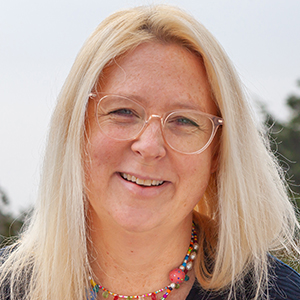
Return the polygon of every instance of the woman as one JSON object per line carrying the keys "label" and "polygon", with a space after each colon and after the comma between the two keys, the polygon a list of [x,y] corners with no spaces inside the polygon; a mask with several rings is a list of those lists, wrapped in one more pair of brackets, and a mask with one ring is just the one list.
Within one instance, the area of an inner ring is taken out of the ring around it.
{"label": "woman", "polygon": [[268,148],[267,142],[256,130],[239,80],[227,56],[209,32],[189,15],[168,5],[135,8],[114,14],[102,22],[86,43],[79,54],[61,92],[52,121],[38,203],[29,226],[15,246],[2,251],[1,283],[3,299],[189,299],[300,299],[300,276],[270,255],[270,251],[283,249],[299,253],[294,239],[299,228],[293,208],[288,199],[281,172]]}

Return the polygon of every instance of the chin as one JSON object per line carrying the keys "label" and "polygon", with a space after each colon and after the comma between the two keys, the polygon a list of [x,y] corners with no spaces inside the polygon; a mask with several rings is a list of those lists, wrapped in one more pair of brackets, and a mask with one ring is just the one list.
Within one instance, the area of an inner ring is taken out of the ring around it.
{"label": "chin", "polygon": [[130,214],[131,215],[125,215],[119,216],[115,218],[115,221],[120,227],[129,232],[133,232],[134,233],[151,231],[153,229],[159,226],[162,222],[162,221],[157,218],[153,217],[153,213],[147,213],[141,214],[135,213],[134,215]]}

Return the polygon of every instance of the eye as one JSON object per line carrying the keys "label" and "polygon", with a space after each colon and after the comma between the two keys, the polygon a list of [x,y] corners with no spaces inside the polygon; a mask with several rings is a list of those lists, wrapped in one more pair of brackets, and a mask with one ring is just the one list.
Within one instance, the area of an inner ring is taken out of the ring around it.
{"label": "eye", "polygon": [[198,128],[199,126],[195,121],[189,118],[182,116],[177,116],[169,120],[169,123],[173,123],[173,125],[178,126],[187,126],[196,127]]}
{"label": "eye", "polygon": [[137,116],[137,114],[132,111],[132,110],[124,108],[120,109],[117,109],[112,111],[108,113],[109,115],[124,116]]}
{"label": "eye", "polygon": [[[138,122],[140,122],[141,119],[140,114],[133,109],[131,108],[127,108],[123,107],[125,108],[113,108],[107,111],[105,115],[103,115],[103,119],[108,120],[117,124],[134,124]],[[101,116],[98,117],[101,119]]]}

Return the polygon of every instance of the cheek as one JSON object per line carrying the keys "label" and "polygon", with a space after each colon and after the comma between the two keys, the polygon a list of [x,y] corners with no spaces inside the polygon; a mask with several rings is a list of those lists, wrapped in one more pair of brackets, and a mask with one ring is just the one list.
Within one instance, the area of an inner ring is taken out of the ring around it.
{"label": "cheek", "polygon": [[97,133],[97,135],[91,135],[88,140],[86,149],[85,170],[85,175],[87,182],[87,188],[90,189],[92,188],[92,185],[98,182],[102,182],[105,177],[105,173],[107,173],[108,164],[113,162],[113,158],[116,156],[114,152],[115,146],[110,144],[107,138],[105,138],[100,134]]}
{"label": "cheek", "polygon": [[210,177],[212,170],[212,155],[211,151],[208,151],[211,149],[207,149],[202,153],[196,155],[190,159],[185,160],[183,165],[182,165],[185,169],[186,178],[191,184],[194,182],[199,182],[206,181],[205,179]]}
{"label": "cheek", "polygon": [[108,165],[113,163],[120,156],[122,145],[122,143],[111,139],[106,136],[97,128],[97,130],[94,129],[88,140],[87,150],[87,154],[93,167],[100,167],[104,165]]}
{"label": "cheek", "polygon": [[114,151],[115,153],[115,151],[114,147],[110,144],[106,142],[101,141],[97,141],[97,142],[93,144],[89,152],[89,154],[91,166],[94,170],[101,171],[108,163],[112,161],[115,156]]}
{"label": "cheek", "polygon": [[195,206],[198,202],[203,196],[205,192],[209,182],[211,175],[211,157],[210,153],[206,153],[206,156],[201,154],[197,157],[196,155],[194,159],[188,160],[188,158],[182,166],[180,174],[181,174],[181,183],[182,183],[181,187],[183,192],[185,196],[185,201],[189,202],[191,206]]}
{"label": "cheek", "polygon": [[99,137],[91,137],[87,149],[87,156],[85,170],[85,174],[86,182],[85,186],[87,198],[90,205],[89,209],[93,220],[97,220],[99,214],[99,210],[103,209],[104,204],[103,199],[107,197],[106,193],[109,187],[110,179],[114,171],[113,165],[116,164],[116,153],[113,151],[116,147],[107,142],[107,138],[103,138]]}

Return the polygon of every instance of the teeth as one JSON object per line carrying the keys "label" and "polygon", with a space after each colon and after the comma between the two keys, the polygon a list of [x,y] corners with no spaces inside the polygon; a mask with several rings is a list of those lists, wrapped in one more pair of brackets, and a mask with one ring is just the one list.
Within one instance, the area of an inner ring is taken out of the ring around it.
{"label": "teeth", "polygon": [[144,180],[138,178],[136,181],[136,183],[140,185],[144,185]]}
{"label": "teeth", "polygon": [[149,179],[144,181],[144,185],[149,186],[153,185],[152,184],[152,180]]}
{"label": "teeth", "polygon": [[129,174],[123,173],[121,173],[121,176],[125,179],[129,181],[134,182],[139,185],[148,186],[157,186],[162,184],[164,182],[162,181],[152,180],[150,179],[144,180],[136,177]]}

